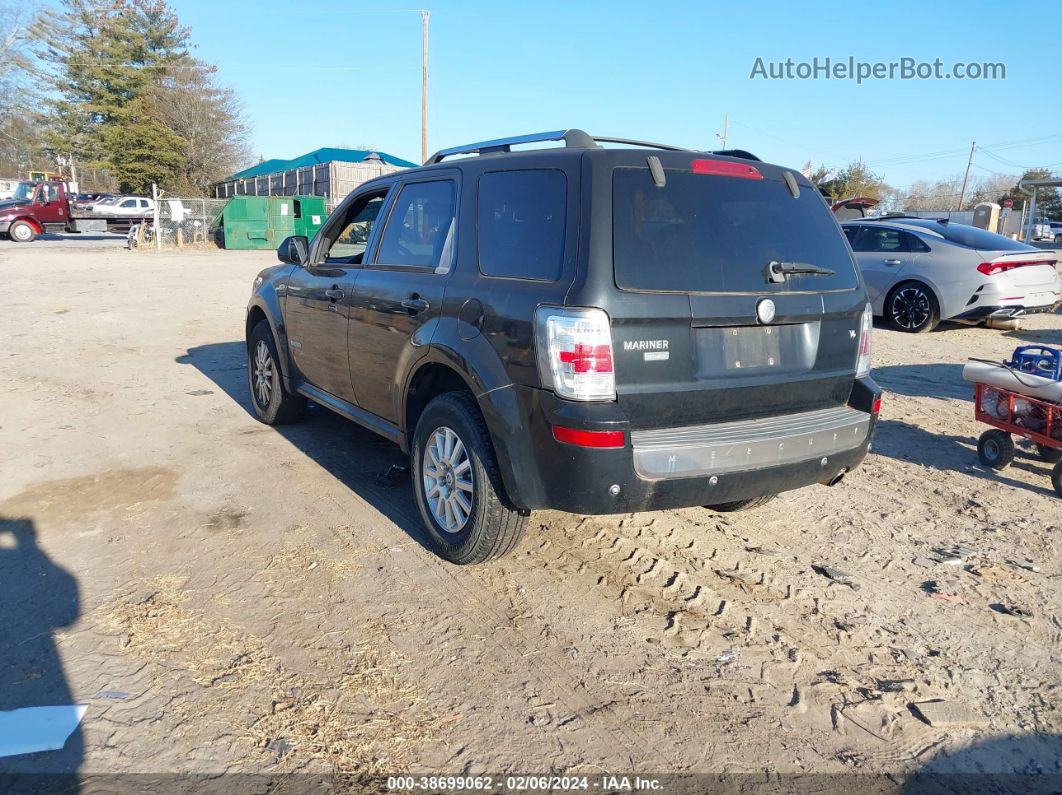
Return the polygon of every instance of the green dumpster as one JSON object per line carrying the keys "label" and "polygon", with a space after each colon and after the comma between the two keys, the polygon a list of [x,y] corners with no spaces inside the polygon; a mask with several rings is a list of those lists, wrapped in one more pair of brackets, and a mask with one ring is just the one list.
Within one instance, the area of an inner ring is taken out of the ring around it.
{"label": "green dumpster", "polygon": [[314,196],[297,195],[292,197],[294,205],[293,209],[294,217],[294,234],[304,236],[311,241],[324,222],[326,216],[325,201],[324,197]]}
{"label": "green dumpster", "polygon": [[287,237],[295,234],[294,197],[246,196],[235,196],[228,201],[218,217],[215,239],[226,249],[253,250],[275,249]]}

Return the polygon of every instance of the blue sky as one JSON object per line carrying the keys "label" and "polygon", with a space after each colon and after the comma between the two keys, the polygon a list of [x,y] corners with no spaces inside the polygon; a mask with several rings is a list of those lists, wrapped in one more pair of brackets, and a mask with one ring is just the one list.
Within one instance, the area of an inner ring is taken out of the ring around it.
{"label": "blue sky", "polygon": [[[1022,166],[1047,166],[1062,172],[1062,109],[1056,63],[1062,4],[1049,2],[1001,3],[973,0],[949,5],[908,2],[626,2],[499,2],[423,0],[431,12],[429,150],[511,134],[577,127],[593,133],[645,138],[699,148],[719,148],[724,112],[730,115],[729,146],[748,149],[764,159],[798,167],[808,160],[838,167],[860,157],[895,186],[962,173],[972,140],[986,150],[975,155],[973,176],[1020,172]],[[191,27],[198,56],[219,66],[221,80],[237,89],[249,113],[256,155],[290,158],[321,146],[367,144],[415,162],[420,158],[420,18],[418,1],[372,3],[274,0],[220,4],[215,0],[170,0],[183,22]],[[837,79],[770,81],[748,77],[758,56],[767,61],[810,61],[814,56],[866,61],[943,60],[946,71],[955,62],[1001,61],[1006,64],[1006,80],[881,80],[862,83]]]}

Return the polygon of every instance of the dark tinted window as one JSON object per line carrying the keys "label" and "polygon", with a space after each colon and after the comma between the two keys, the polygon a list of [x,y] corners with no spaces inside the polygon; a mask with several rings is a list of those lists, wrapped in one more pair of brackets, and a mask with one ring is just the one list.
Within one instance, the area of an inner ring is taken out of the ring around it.
{"label": "dark tinted window", "polygon": [[872,225],[857,227],[858,231],[854,238],[850,238],[853,250],[857,252],[890,253],[907,251],[907,235],[901,231]]}
{"label": "dark tinted window", "polygon": [[1001,235],[968,225],[951,223],[943,224],[933,220],[904,219],[903,223],[923,227],[941,234],[946,240],[963,246],[980,250],[1005,250],[1018,251],[1027,250],[1032,251],[1037,249]]}
{"label": "dark tinted window", "polygon": [[486,275],[544,280],[555,280],[559,277],[562,264],[566,217],[566,179],[563,172],[555,170],[520,170],[514,171],[484,173],[479,181],[478,218],[480,271]]}
{"label": "dark tinted window", "polygon": [[[859,280],[848,248],[827,205],[816,191],[804,190],[794,199],[783,182],[707,175],[668,170],[664,188],[656,188],[648,169],[618,168],[613,176],[613,232],[615,277],[619,288],[687,292],[766,292],[792,290],[854,289]],[[785,284],[770,284],[764,275],[770,261],[807,263],[835,271],[833,276],[792,275]]]}
{"label": "dark tinted window", "polygon": [[908,250],[912,252],[927,252],[931,250],[929,246],[915,235],[908,233],[902,233]]}
{"label": "dark tinted window", "polygon": [[437,268],[442,265],[449,265],[452,257],[455,193],[454,182],[447,180],[408,184],[404,186],[390,214],[376,259],[379,264],[416,266]]}

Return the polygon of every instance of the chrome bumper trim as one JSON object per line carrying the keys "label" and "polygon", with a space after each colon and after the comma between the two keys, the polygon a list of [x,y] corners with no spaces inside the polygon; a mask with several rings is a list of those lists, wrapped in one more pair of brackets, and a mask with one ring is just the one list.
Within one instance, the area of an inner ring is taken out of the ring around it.
{"label": "chrome bumper trim", "polygon": [[631,432],[635,470],[641,478],[652,479],[701,476],[759,469],[828,456],[857,448],[865,442],[869,433],[871,415],[849,407],[837,407],[823,410],[781,416],[678,428]]}

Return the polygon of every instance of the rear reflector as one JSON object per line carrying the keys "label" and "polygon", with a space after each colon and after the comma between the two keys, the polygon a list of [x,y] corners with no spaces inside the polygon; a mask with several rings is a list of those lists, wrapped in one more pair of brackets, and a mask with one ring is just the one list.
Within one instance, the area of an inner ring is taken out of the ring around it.
{"label": "rear reflector", "polygon": [[986,275],[993,275],[1021,267],[1039,265],[1047,265],[1054,266],[1058,260],[1052,259],[1010,261],[1009,260],[990,262],[983,262],[977,266],[977,270]]}
{"label": "rear reflector", "polygon": [[872,407],[872,414],[879,414],[882,402],[882,397],[878,396],[874,401]]}
{"label": "rear reflector", "polygon": [[762,175],[755,167],[742,163],[726,161],[703,159],[692,160],[691,166],[693,174],[702,174],[737,177],[760,180],[764,179]]}
{"label": "rear reflector", "polygon": [[554,438],[558,441],[578,446],[596,448],[620,448],[625,445],[624,431],[592,431],[573,429],[554,425],[553,430]]}

